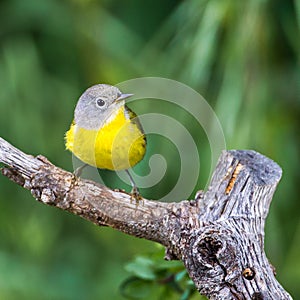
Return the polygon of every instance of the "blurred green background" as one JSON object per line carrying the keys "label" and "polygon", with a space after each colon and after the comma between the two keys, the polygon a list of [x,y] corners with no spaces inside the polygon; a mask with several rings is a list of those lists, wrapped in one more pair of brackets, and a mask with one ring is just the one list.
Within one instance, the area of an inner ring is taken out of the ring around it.
{"label": "blurred green background", "polygon": [[[161,1],[71,0],[1,0],[0,7],[0,136],[31,155],[43,154],[60,167],[72,170],[71,154],[64,150],[64,134],[72,120],[74,106],[81,93],[92,84],[99,83],[115,84],[128,79],[145,76],[167,77],[185,83],[201,93],[214,109],[223,127],[228,148],[256,150],[273,159],[283,168],[283,177],[274,196],[266,226],[266,253],[277,270],[277,278],[295,299],[300,299],[300,236],[299,167],[300,73],[299,68],[300,30],[300,1],[260,0],[236,1],[218,0]],[[77,217],[34,201],[29,193],[0,176],[0,299],[124,299],[119,289],[131,272],[136,275],[133,266],[150,265],[146,258],[158,253],[163,265],[162,252],[154,243],[130,237],[107,228],[99,228]],[[199,128],[194,127],[187,114],[167,108],[167,110],[189,128],[198,145],[203,167],[196,190],[204,187],[208,169],[204,162],[209,159],[208,145]],[[188,299],[181,291],[171,290],[162,282],[150,286],[152,291],[141,293],[141,299]],[[175,150],[167,143],[161,143],[160,139],[152,137],[148,156],[157,149],[166,155]],[[169,189],[167,182],[155,189],[145,189],[144,196],[158,198]],[[136,113],[145,113],[154,107],[149,101],[136,106]],[[103,172],[109,186],[117,185],[114,174]],[[178,174],[176,166],[169,166],[172,174]],[[123,265],[134,259],[125,269]],[[146,256],[142,262],[138,255]],[[136,170],[142,173],[143,165]],[[195,293],[192,299],[200,299]]]}

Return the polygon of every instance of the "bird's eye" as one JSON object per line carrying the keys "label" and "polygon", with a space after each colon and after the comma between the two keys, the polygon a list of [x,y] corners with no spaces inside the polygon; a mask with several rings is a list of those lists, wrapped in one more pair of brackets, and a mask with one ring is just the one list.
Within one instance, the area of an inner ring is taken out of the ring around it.
{"label": "bird's eye", "polygon": [[102,107],[106,104],[105,100],[104,100],[100,98],[96,100],[96,104],[100,107]]}

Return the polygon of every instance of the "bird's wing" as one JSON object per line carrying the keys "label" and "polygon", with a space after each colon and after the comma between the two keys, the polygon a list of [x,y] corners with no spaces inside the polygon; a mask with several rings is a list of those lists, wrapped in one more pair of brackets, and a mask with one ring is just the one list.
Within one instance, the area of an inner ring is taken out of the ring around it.
{"label": "bird's wing", "polygon": [[144,131],[141,124],[139,119],[137,115],[129,108],[125,105],[125,116],[133,122],[138,127],[140,131],[144,134]]}

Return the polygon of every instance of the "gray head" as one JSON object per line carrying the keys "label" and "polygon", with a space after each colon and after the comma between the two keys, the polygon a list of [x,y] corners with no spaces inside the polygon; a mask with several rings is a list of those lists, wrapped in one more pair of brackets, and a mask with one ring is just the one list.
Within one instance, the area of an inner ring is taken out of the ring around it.
{"label": "gray head", "polygon": [[99,129],[112,114],[116,112],[119,108],[125,104],[125,99],[133,94],[122,94],[119,89],[113,86],[105,84],[99,84],[93,86],[89,88],[83,93],[79,99],[75,109],[74,118],[75,122],[79,127],[87,129]]}

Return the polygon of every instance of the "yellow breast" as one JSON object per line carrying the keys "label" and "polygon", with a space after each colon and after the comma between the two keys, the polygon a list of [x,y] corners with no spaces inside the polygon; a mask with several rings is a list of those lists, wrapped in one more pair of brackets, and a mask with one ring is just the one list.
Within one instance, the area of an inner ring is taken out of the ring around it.
{"label": "yellow breast", "polygon": [[139,162],[144,156],[146,148],[146,141],[143,133],[138,125],[125,115],[124,107],[121,107],[114,118],[110,118],[110,121],[105,123],[103,127],[98,130],[89,130],[78,127],[74,122],[66,133],[65,139],[66,143],[66,148],[72,152],[77,157],[85,163],[99,168],[113,170],[119,170],[131,168]]}

